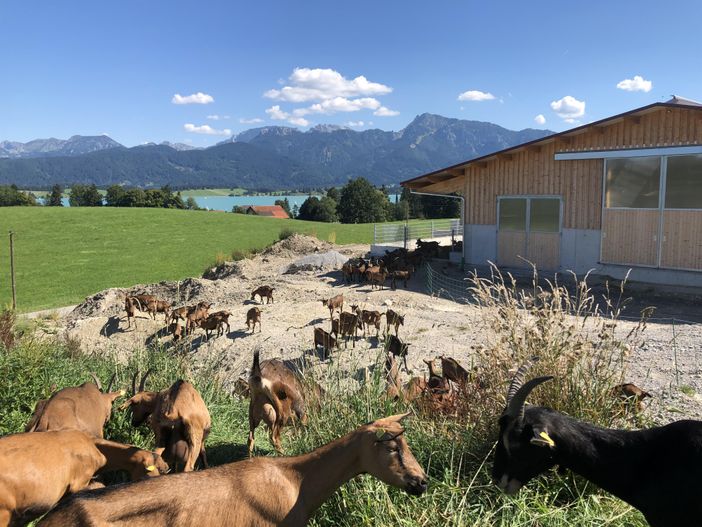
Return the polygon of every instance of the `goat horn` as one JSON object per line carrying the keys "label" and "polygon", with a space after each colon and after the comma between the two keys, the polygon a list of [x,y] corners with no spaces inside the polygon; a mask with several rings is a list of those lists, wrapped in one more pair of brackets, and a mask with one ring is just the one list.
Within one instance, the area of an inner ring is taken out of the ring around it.
{"label": "goat horn", "polygon": [[539,361],[539,357],[533,356],[520,366],[514,376],[511,382],[508,390],[507,399],[508,404],[517,392],[521,387],[524,382],[525,377],[527,372],[535,362]]}
{"label": "goat horn", "polygon": [[132,397],[134,394],[135,396],[137,392],[136,387],[136,381],[139,375],[139,370],[136,370],[132,378]]}
{"label": "goat horn", "polygon": [[113,373],[108,384],[108,386],[106,392],[111,392],[114,382],[116,378],[116,373]]}
{"label": "goat horn", "polygon": [[96,374],[92,372],[90,372],[90,376],[93,378],[94,382],[98,389],[98,390],[102,391],[102,386],[100,381]]}
{"label": "goat horn", "polygon": [[139,391],[141,392],[145,390],[145,386],[147,377],[148,377],[152,370],[153,369],[149,368],[141,379],[140,384]]}
{"label": "goat horn", "polygon": [[520,387],[509,402],[504,414],[521,422],[524,416],[524,406],[527,398],[532,390],[539,385],[552,379],[553,379],[553,376],[542,376],[530,380]]}

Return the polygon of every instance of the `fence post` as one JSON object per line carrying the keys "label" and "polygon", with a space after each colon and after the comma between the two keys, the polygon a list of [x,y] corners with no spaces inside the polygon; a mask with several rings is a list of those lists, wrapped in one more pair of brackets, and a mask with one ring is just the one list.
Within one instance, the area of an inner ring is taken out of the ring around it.
{"label": "fence post", "polygon": [[376,245],[377,245],[377,224],[374,224],[373,229],[373,244]]}
{"label": "fence post", "polygon": [[403,225],[403,246],[405,250],[407,249],[408,245],[408,227],[405,223],[405,225]]}
{"label": "fence post", "polygon": [[10,252],[11,281],[12,297],[12,309],[16,311],[16,284],[15,280],[14,257],[14,232],[9,230]]}
{"label": "fence post", "polygon": [[431,238],[434,238],[434,220],[431,220]]}

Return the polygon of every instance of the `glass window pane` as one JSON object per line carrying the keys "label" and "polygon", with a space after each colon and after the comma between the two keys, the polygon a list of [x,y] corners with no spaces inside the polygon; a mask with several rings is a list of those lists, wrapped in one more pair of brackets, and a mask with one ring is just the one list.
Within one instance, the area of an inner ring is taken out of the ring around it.
{"label": "glass window pane", "polygon": [[645,157],[643,158],[613,159],[607,160],[606,193],[605,202],[607,207],[642,208],[659,208],[660,157]]}
{"label": "glass window pane", "polygon": [[551,198],[532,198],[530,206],[530,231],[535,232],[560,232],[560,200]]}
{"label": "glass window pane", "polygon": [[673,209],[702,209],[702,155],[693,155],[689,156],[672,156],[668,158],[666,182],[665,207]]}
{"label": "glass window pane", "polygon": [[499,200],[499,230],[526,231],[526,199],[522,198],[510,198]]}

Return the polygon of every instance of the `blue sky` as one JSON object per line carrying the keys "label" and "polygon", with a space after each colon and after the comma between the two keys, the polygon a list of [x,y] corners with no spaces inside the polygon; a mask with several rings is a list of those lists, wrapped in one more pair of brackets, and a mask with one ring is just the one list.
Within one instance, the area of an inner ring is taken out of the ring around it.
{"label": "blue sky", "polygon": [[267,125],[347,124],[356,128],[401,129],[418,114],[429,112],[459,118],[490,121],[511,129],[542,127],[558,131],[677,95],[702,100],[702,42],[699,37],[702,2],[684,0],[674,4],[648,1],[508,2],[439,1],[270,2],[88,1],[49,2],[0,0],[0,139],[22,140],[106,133],[126,146],[165,140],[208,146],[246,128]]}

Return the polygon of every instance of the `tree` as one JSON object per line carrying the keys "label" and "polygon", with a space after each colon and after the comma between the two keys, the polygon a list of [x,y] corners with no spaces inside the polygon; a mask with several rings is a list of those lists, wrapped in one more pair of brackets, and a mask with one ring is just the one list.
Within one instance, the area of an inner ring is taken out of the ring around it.
{"label": "tree", "polygon": [[324,196],[320,199],[312,195],[305,200],[299,210],[298,219],[310,221],[331,222],[338,221],[336,210],[337,206],[334,200],[326,196]]}
{"label": "tree", "polygon": [[299,208],[297,204],[294,204],[293,208],[292,209],[292,218],[298,218],[299,214]]}
{"label": "tree", "polygon": [[8,186],[0,186],[0,206],[33,206],[37,205],[36,197],[32,193],[20,191],[15,184]]}
{"label": "tree", "polygon": [[88,186],[77,184],[72,186],[69,198],[69,202],[71,207],[87,206],[88,207],[103,206],[102,197],[97,188],[94,184]]}
{"label": "tree", "polygon": [[193,196],[189,196],[186,200],[185,203],[185,208],[189,210],[202,210],[197,203]]}
{"label": "tree", "polygon": [[124,206],[121,204],[124,198],[125,192],[123,187],[119,185],[113,185],[108,187],[106,191],[105,201],[107,206],[117,207],[118,206]]}
{"label": "tree", "polygon": [[337,187],[332,187],[327,190],[327,197],[331,198],[332,199],[337,203],[339,203],[340,199],[340,193]]}
{"label": "tree", "polygon": [[46,201],[46,206],[63,206],[62,199],[63,189],[60,185],[56,184],[52,188],[51,192],[49,196]]}
{"label": "tree", "polygon": [[340,197],[340,201],[337,208],[339,217],[342,223],[364,223],[383,222],[387,220],[389,216],[391,205],[386,195],[382,192],[374,187],[364,177],[349,181],[342,189]]}
{"label": "tree", "polygon": [[290,205],[288,200],[286,196],[286,198],[282,200],[275,200],[275,205],[278,205],[282,207],[284,211],[289,215],[287,216],[291,216],[291,214]]}

